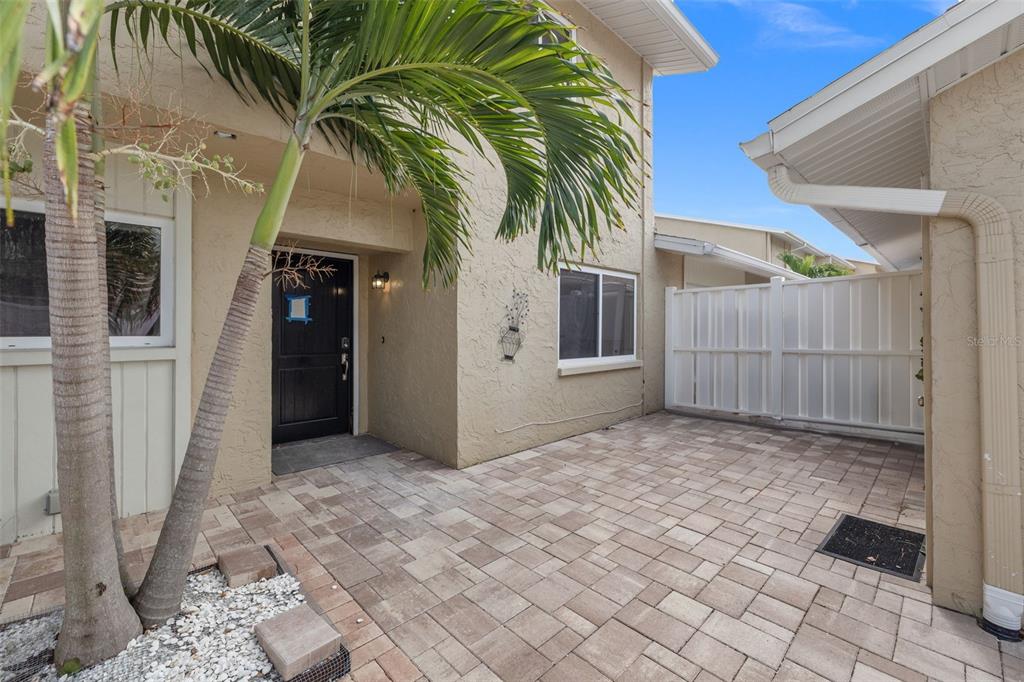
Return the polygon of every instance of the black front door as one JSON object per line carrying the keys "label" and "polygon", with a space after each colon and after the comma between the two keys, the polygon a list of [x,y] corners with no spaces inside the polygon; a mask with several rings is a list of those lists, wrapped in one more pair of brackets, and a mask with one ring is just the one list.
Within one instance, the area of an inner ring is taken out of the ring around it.
{"label": "black front door", "polygon": [[353,263],[349,260],[322,258],[323,265],[333,265],[335,272],[320,279],[310,274],[303,275],[306,288],[291,286],[283,282],[274,281],[273,310],[272,399],[273,422],[272,439],[276,443],[350,432],[352,416],[352,378],[354,362],[353,329]]}

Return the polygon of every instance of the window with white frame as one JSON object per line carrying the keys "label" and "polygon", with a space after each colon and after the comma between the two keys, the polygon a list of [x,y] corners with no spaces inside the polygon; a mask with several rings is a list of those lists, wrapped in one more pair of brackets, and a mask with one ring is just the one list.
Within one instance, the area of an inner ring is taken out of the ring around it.
{"label": "window with white frame", "polygon": [[[173,342],[173,220],[107,211],[107,299],[108,327],[112,346],[170,346]],[[45,218],[39,202],[15,202],[15,224],[12,228],[0,227],[0,348],[45,348],[50,346],[45,238]]]}
{"label": "window with white frame", "polygon": [[540,19],[546,22],[557,24],[564,28],[547,31],[544,36],[540,38],[540,44],[557,44],[568,41],[575,42],[576,36],[576,31],[571,22],[559,14],[549,11],[542,11],[540,14]]}
{"label": "window with white frame", "polygon": [[559,277],[559,365],[563,366],[636,359],[636,275],[585,267],[561,270]]}

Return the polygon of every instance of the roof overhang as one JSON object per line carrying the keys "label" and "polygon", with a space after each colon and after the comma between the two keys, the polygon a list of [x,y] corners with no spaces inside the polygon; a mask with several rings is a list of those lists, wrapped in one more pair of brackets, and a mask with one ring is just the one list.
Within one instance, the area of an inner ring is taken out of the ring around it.
{"label": "roof overhang", "polygon": [[670,75],[705,71],[717,64],[718,56],[703,37],[671,0],[578,0],[583,7],[606,26],[642,57],[654,70],[657,75]]}
{"label": "roof overhang", "polygon": [[788,269],[721,245],[697,239],[654,233],[654,249],[686,255],[700,256],[722,265],[732,268],[766,277],[782,276],[791,279],[807,279],[806,277]]}
{"label": "roof overhang", "polygon": [[791,231],[772,227],[731,222],[662,213],[657,213],[655,216],[675,220],[681,220],[713,227],[722,227],[763,232],[776,235],[789,242],[800,245],[791,250],[795,253],[807,252],[851,270],[855,269],[854,265],[848,260],[837,255],[826,252]]}
{"label": "roof overhang", "polygon": [[[964,0],[928,24],[771,121],[767,132],[741,145],[747,156],[764,169],[784,163],[795,180],[809,183],[910,188],[929,186],[929,99],[1024,45],[1024,3],[1013,0]],[[921,266],[921,225],[920,218],[859,211],[815,208],[822,215],[872,255],[887,269],[910,269]]]}

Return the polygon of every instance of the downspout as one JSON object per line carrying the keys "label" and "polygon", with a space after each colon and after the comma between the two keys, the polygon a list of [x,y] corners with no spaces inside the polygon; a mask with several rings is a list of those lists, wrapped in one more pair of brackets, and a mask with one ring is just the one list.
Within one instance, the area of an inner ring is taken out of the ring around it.
{"label": "downspout", "polygon": [[1021,460],[1019,436],[1017,343],[1015,297],[1013,232],[1008,214],[1001,204],[988,196],[968,192],[915,189],[817,185],[793,182],[785,165],[776,165],[768,170],[770,188],[784,202],[821,207],[959,219],[968,223],[974,232],[976,248],[978,336],[987,341],[979,345],[979,386],[981,421],[981,442],[984,604],[981,627],[1000,638],[1020,641],[1024,603],[1024,539],[1021,532],[1022,510]]}

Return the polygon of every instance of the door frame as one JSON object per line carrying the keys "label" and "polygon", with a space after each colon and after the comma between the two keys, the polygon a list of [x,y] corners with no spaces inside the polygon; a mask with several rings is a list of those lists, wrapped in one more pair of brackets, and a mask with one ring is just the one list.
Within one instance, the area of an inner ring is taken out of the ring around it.
{"label": "door frame", "polygon": [[[275,250],[288,251],[300,254],[311,255],[340,260],[350,260],[353,264],[353,282],[352,331],[353,335],[352,340],[353,369],[352,374],[352,424],[351,435],[356,436],[361,434],[359,418],[360,414],[360,389],[361,383],[360,358],[359,354],[361,349],[359,320],[360,316],[359,257],[353,254],[295,247],[296,248],[275,248]],[[272,332],[272,345],[274,341]]]}

